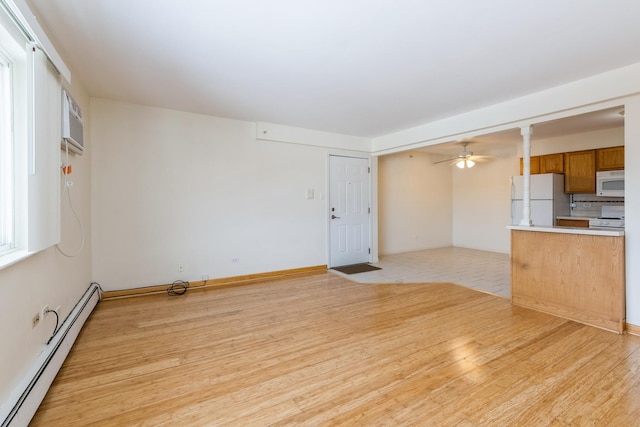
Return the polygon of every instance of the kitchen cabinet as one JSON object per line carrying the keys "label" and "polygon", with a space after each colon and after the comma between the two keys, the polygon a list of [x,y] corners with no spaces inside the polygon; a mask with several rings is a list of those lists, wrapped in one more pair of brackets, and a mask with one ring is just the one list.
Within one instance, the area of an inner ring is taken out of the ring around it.
{"label": "kitchen cabinet", "polygon": [[557,153],[553,154],[549,154],[540,156],[539,164],[540,163],[539,169],[541,174],[552,173],[564,173],[564,153]]}
{"label": "kitchen cabinet", "polygon": [[565,193],[596,193],[596,187],[595,175],[596,169],[596,150],[586,150],[564,153]]}
{"label": "kitchen cabinet", "polygon": [[597,156],[597,171],[620,170],[624,170],[624,146],[620,146],[616,147],[602,148],[596,150]]}
{"label": "kitchen cabinet", "polygon": [[[540,172],[540,156],[531,156],[530,161],[530,174],[539,174]],[[520,161],[520,175],[523,175],[523,159],[521,156]]]}
{"label": "kitchen cabinet", "polygon": [[559,219],[561,218],[557,219],[557,226],[569,227],[573,227],[588,228],[589,226],[589,220],[583,219]]}

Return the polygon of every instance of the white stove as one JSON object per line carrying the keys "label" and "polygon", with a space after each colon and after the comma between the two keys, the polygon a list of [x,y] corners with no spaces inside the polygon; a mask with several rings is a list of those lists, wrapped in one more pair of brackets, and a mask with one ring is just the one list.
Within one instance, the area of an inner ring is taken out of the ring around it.
{"label": "white stove", "polygon": [[601,217],[597,218],[593,218],[589,220],[589,228],[596,229],[611,229],[624,230],[625,225],[624,216],[624,206],[614,205],[606,205],[602,207],[601,213]]}

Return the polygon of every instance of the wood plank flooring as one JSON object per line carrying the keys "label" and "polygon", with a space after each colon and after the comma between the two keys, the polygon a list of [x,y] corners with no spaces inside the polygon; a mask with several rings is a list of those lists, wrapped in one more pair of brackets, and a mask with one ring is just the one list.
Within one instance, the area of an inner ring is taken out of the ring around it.
{"label": "wood plank flooring", "polygon": [[33,420],[32,426],[164,426],[209,426],[435,425],[442,426],[533,425],[640,425],[640,337],[622,336],[511,305],[506,299],[447,283],[360,284],[327,272],[225,289],[191,292],[179,297],[160,295],[101,302],[91,316]]}

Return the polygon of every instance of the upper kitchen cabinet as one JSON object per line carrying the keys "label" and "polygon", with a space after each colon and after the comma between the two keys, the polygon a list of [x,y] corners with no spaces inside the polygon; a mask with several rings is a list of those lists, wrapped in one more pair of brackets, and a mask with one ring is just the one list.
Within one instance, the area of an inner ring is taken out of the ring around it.
{"label": "upper kitchen cabinet", "polygon": [[564,153],[565,193],[596,193],[595,173],[596,169],[596,150],[587,150]]}
{"label": "upper kitchen cabinet", "polygon": [[[530,174],[537,174],[541,173],[540,170],[540,156],[531,156],[530,159]],[[520,175],[523,175],[523,159],[521,156],[520,161]]]}
{"label": "upper kitchen cabinet", "polygon": [[541,174],[552,173],[564,173],[564,153],[554,153],[556,154],[541,155],[539,161],[540,165],[539,168]]}
{"label": "upper kitchen cabinet", "polygon": [[602,148],[596,150],[597,156],[597,171],[620,170],[624,170],[624,146],[620,146],[616,147]]}

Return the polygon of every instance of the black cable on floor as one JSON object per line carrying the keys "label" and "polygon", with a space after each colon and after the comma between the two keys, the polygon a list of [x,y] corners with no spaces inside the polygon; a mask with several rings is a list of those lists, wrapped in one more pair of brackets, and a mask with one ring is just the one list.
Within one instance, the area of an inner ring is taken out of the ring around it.
{"label": "black cable on floor", "polygon": [[189,286],[189,282],[188,281],[176,280],[167,290],[168,295],[172,296],[176,296],[185,294],[187,291]]}

